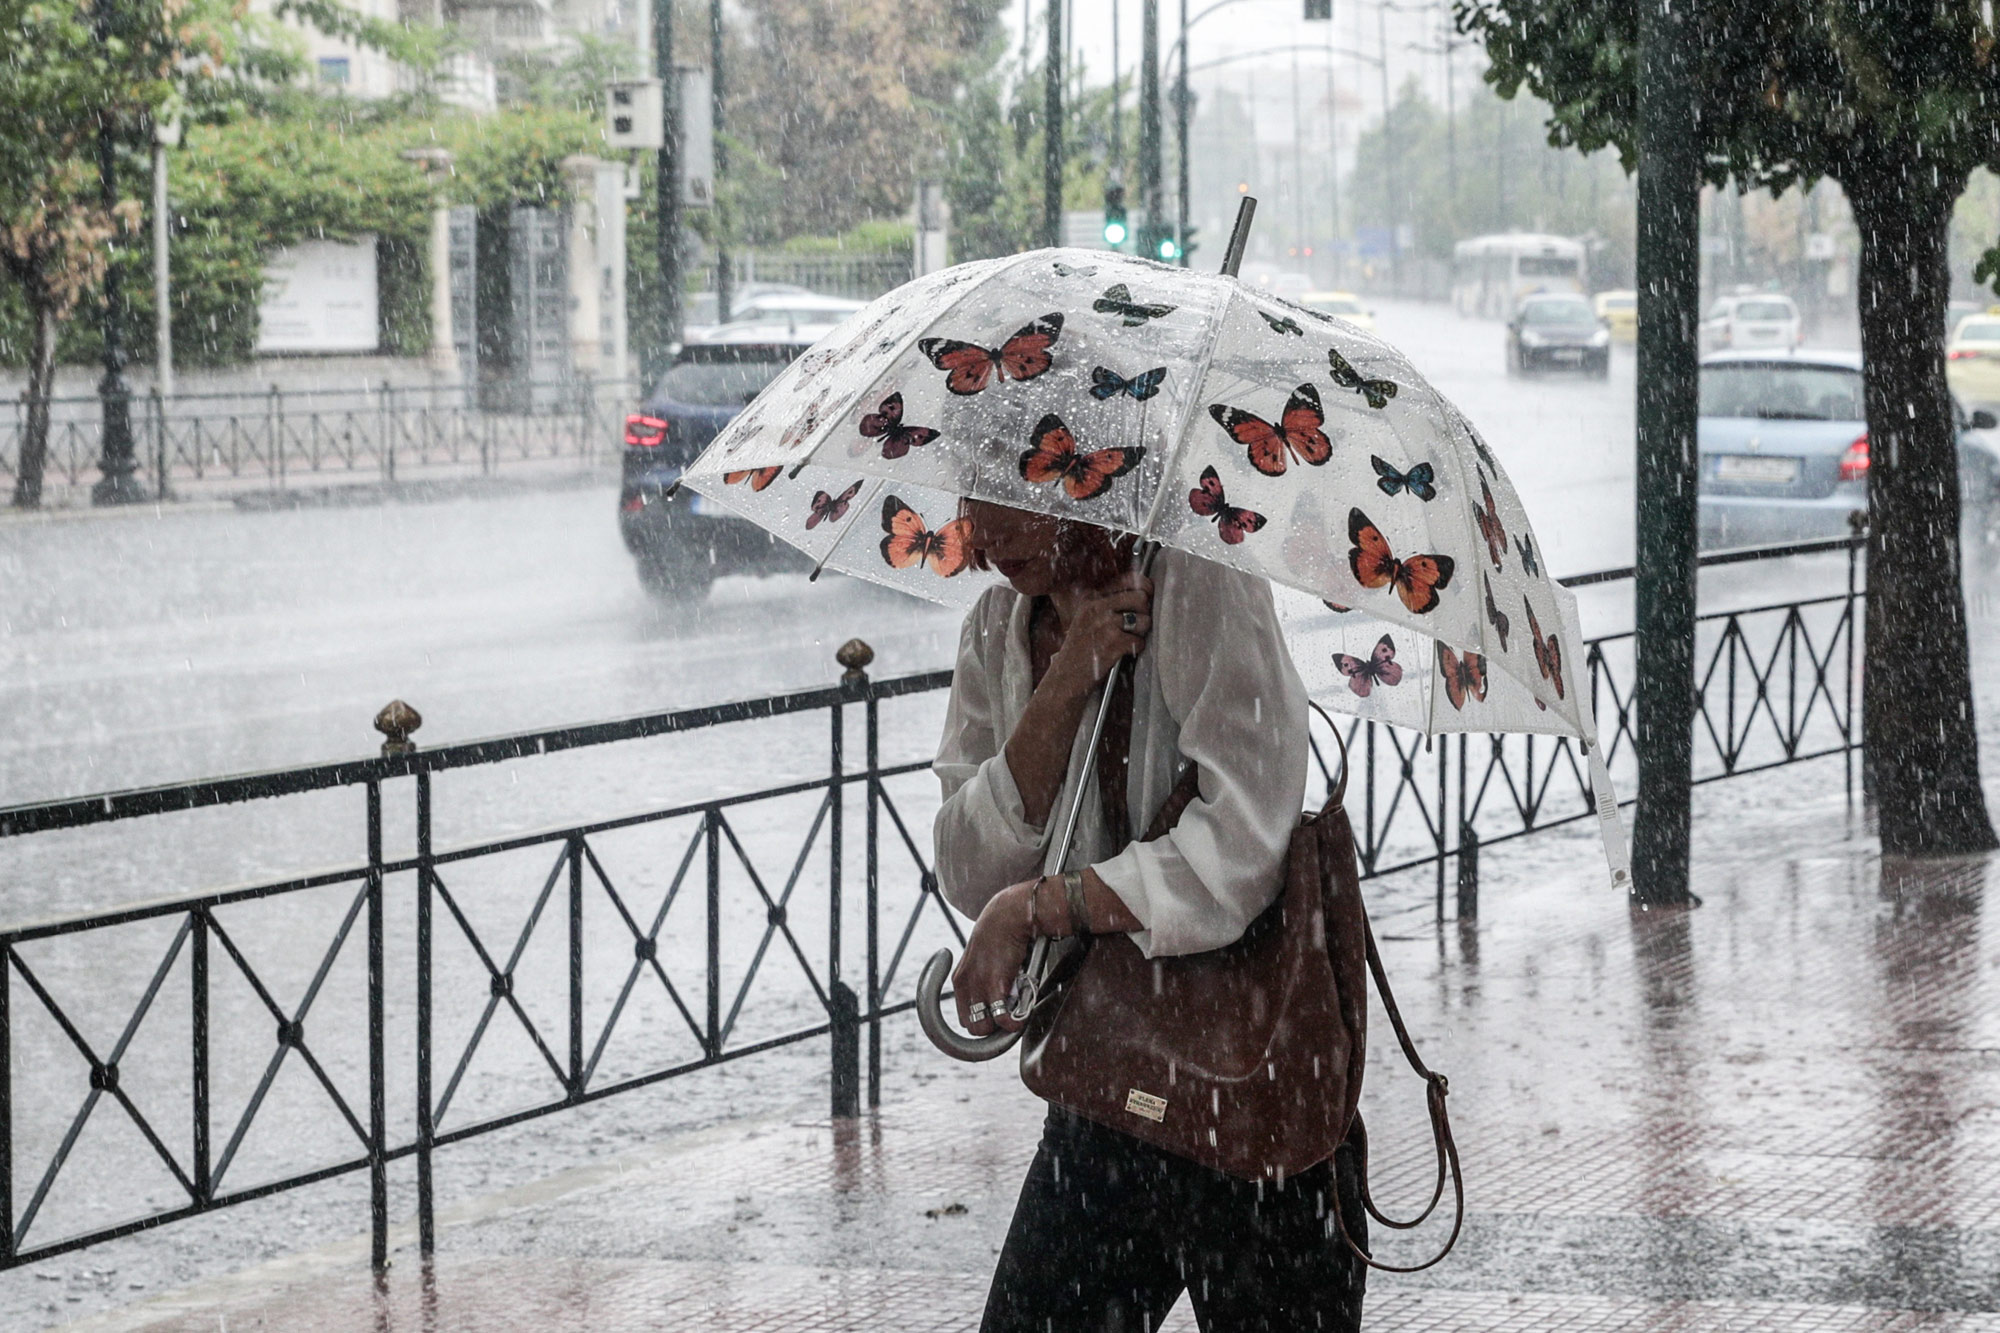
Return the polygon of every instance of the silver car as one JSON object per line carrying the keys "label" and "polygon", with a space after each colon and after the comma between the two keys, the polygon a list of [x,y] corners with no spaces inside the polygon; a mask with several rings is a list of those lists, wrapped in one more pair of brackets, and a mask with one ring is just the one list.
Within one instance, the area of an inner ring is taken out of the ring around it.
{"label": "silver car", "polygon": [[[1842,536],[1850,531],[1848,514],[1866,509],[1869,454],[1859,354],[1820,350],[1812,353],[1720,353],[1702,360],[1698,430],[1700,535],[1703,546],[1738,546]],[[2000,441],[1994,437],[1995,417],[1984,410],[1968,415],[1954,403],[1958,418],[1961,483],[1965,508],[1977,516],[1983,534],[2000,508]]]}

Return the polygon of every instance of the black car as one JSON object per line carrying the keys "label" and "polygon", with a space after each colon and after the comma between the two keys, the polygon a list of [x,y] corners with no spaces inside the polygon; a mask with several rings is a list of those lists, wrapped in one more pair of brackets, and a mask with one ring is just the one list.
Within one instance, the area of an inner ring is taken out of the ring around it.
{"label": "black car", "polygon": [[699,601],[719,574],[764,573],[804,566],[796,552],[757,525],[731,515],[690,490],[667,493],[720,430],[826,330],[764,326],[725,330],[684,347],[652,393],[626,421],[619,514],[621,536],[634,556],[641,581],[655,596]]}
{"label": "black car", "polygon": [[1599,320],[1590,302],[1579,294],[1535,294],[1524,299],[1507,327],[1507,373],[1516,374],[1559,368],[1580,370],[1597,378],[1608,378],[1611,336],[1608,328]]}

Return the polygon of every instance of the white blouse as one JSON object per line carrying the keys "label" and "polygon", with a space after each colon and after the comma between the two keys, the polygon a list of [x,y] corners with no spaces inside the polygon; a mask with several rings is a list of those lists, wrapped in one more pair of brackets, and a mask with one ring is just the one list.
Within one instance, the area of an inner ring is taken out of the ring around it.
{"label": "white blouse", "polygon": [[1095,692],[1073,744],[1068,777],[1045,825],[1030,825],[1003,748],[1033,694],[1028,618],[1033,603],[1003,584],[982,595],[966,618],[940,751],[934,764],[945,798],[934,825],[937,874],[945,900],[972,917],[1002,888],[1040,874],[1090,865],[1146,928],[1131,935],[1148,958],[1201,952],[1230,944],[1279,895],[1284,858],[1304,800],[1308,753],[1306,693],[1284,642],[1267,582],[1168,547],[1154,561],[1153,631],[1137,662],[1127,795],[1130,828],[1144,831],[1171,792],[1186,760],[1200,765],[1200,792],[1165,838],[1110,847],[1094,778],[1089,785],[1074,849],[1064,867],[1044,866],[1045,855],[1067,812],[1097,704]]}

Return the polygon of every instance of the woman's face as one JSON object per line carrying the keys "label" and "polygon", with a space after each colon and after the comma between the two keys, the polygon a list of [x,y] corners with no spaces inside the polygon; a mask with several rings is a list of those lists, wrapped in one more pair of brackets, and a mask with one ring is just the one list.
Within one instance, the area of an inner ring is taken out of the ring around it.
{"label": "woman's face", "polygon": [[972,543],[1023,597],[1044,596],[1077,579],[1076,542],[1071,525],[1052,517],[984,501],[970,500],[963,502],[962,514],[972,522]]}

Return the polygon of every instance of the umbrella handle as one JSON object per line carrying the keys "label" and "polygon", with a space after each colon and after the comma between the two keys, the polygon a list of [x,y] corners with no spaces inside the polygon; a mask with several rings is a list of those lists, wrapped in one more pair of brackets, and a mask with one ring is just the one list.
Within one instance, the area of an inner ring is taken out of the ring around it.
{"label": "umbrella handle", "polygon": [[967,1036],[956,1031],[944,1016],[942,1009],[942,990],[953,966],[954,956],[948,947],[934,953],[920,972],[917,983],[916,1011],[921,1028],[933,1044],[945,1054],[965,1062],[981,1062],[993,1059],[1011,1049],[1020,1038],[1021,1030],[1002,1031],[983,1037]]}

